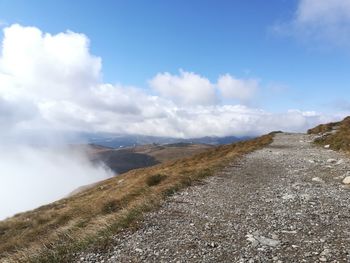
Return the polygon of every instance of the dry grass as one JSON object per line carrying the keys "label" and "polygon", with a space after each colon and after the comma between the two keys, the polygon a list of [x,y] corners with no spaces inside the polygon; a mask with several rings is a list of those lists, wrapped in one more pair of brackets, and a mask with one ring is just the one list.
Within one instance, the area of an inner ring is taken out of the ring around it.
{"label": "dry grass", "polygon": [[144,212],[154,209],[169,195],[184,187],[188,186],[204,177],[212,175],[215,171],[223,167],[226,163],[247,153],[265,146],[272,141],[273,133],[256,139],[218,147],[191,157],[162,164],[153,167],[135,170],[99,183],[93,187],[73,196],[36,209],[32,211],[19,214],[0,223],[0,262],[69,262],[72,254],[88,247],[99,247],[108,246],[112,235],[124,228],[133,226],[141,219]]}
{"label": "dry grass", "polygon": [[321,124],[313,128],[308,130],[307,133],[310,134],[323,134],[323,133],[332,131],[332,129],[340,124],[340,122],[330,122],[332,123],[325,124]]}
{"label": "dry grass", "polygon": [[[350,117],[346,117],[343,121],[334,123],[324,124],[318,126],[312,129],[308,130],[308,134],[318,134],[323,135],[321,134],[327,133],[314,141],[321,145],[330,145],[330,149],[331,148],[335,150],[340,150],[350,152]],[[332,129],[335,131],[331,133]]]}

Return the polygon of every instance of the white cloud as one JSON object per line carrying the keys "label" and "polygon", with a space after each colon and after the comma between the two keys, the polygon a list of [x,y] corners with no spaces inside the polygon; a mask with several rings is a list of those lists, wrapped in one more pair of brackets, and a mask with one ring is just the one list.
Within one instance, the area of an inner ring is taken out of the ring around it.
{"label": "white cloud", "polygon": [[43,98],[48,99],[70,99],[74,96],[78,95],[80,90],[82,96],[87,88],[98,83],[101,66],[101,59],[93,56],[89,52],[89,41],[85,35],[70,32],[62,33],[55,35],[45,34],[35,27],[23,27],[16,24],[4,29],[4,37],[2,45],[2,55],[0,61],[1,80],[6,82],[0,88],[0,94],[7,97],[18,96],[29,98],[38,101]]}
{"label": "white cloud", "polygon": [[350,0],[299,0],[297,8],[293,20],[286,24],[280,24],[275,26],[274,29],[278,32],[284,35],[288,35],[296,37],[302,41],[320,47],[332,46],[335,47],[343,47],[350,48]]}
{"label": "white cloud", "polygon": [[296,18],[297,22],[301,23],[332,24],[339,23],[343,21],[350,21],[350,2],[347,0],[301,0],[298,7],[297,12],[297,16]]}
{"label": "white cloud", "polygon": [[[18,212],[38,206],[65,196],[71,191],[80,186],[104,179],[112,175],[110,171],[99,165],[92,165],[83,153],[73,152],[69,150],[47,149],[28,145],[52,139],[56,143],[61,140],[62,132],[66,127],[84,129],[91,120],[92,113],[88,110],[88,106],[93,97],[92,87],[98,85],[101,65],[100,59],[90,55],[88,49],[88,40],[84,35],[68,32],[55,35],[45,34],[35,27],[23,27],[19,25],[13,25],[4,29],[4,38],[2,44],[0,60],[0,159],[0,219]],[[61,107],[56,116],[50,109],[56,104]],[[32,140],[31,132],[36,133],[36,141]]]}
{"label": "white cloud", "polygon": [[229,99],[236,99],[242,102],[245,102],[250,100],[255,96],[257,91],[258,91],[259,84],[258,80],[254,79],[241,79],[235,78],[235,77],[228,74],[226,74],[219,77],[217,85],[223,97]]}
{"label": "white cloud", "polygon": [[259,134],[278,129],[301,131],[322,120],[322,115],[310,117],[301,112],[287,113],[279,115],[241,105],[224,105],[218,101],[227,98],[238,100],[242,103],[252,98],[258,89],[259,83],[254,79],[239,79],[227,74],[219,77],[216,83],[210,82],[207,78],[194,73],[181,70],[177,76],[166,73],[160,73],[150,80],[150,86],[159,93],[152,96],[150,90],[105,83],[101,82],[101,59],[90,54],[88,38],[84,35],[75,33],[69,31],[55,35],[44,33],[34,27],[25,27],[18,25],[13,25],[5,29],[0,62],[0,122],[5,124],[0,132],[0,140],[8,141],[10,135],[16,136],[43,131],[47,134],[54,132],[55,138],[60,131],[108,132],[132,134],[143,134],[159,136],[196,137],[210,135],[222,136],[227,135],[248,135]]}
{"label": "white cloud", "polygon": [[[82,34],[67,32],[54,35],[41,32],[38,28],[14,25],[5,28],[0,58],[0,200],[14,200],[1,205],[0,217],[50,201],[63,196],[75,187],[108,177],[111,173],[100,167],[91,166],[85,158],[69,152],[60,152],[21,145],[27,142],[36,143],[33,138],[40,141],[62,141],[68,131],[87,132],[108,132],[126,134],[140,134],[158,136],[190,137],[238,135],[257,135],[275,130],[302,131],[309,127],[333,119],[311,112],[291,111],[279,114],[275,114],[242,105],[225,105],[218,103],[221,90],[223,96],[244,101],[251,98],[258,87],[258,81],[237,79],[229,75],[221,76],[216,84],[211,83],[207,78],[191,72],[180,71],[180,75],[172,75],[168,73],[159,73],[150,81],[150,85],[157,91],[159,95],[152,95],[150,90],[103,83],[101,79],[101,59],[90,54],[88,38]],[[26,199],[16,199],[20,196]]]}
{"label": "white cloud", "polygon": [[192,72],[188,72],[181,70],[179,75],[172,75],[168,72],[162,73],[158,73],[154,78],[149,81],[150,86],[155,90],[162,96],[169,99],[173,100],[174,102],[186,105],[211,105],[217,102],[214,85],[206,78]]}

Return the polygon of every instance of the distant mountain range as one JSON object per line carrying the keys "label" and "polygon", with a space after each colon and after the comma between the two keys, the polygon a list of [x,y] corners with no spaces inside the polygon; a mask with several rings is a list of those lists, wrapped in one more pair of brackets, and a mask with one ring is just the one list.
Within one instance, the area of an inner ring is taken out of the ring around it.
{"label": "distant mountain range", "polygon": [[167,144],[186,143],[201,144],[205,144],[216,145],[227,144],[253,138],[248,136],[238,137],[232,136],[220,137],[210,136],[198,138],[184,139],[179,138],[163,137],[150,136],[138,135],[124,135],[102,134],[82,134],[88,143],[95,144],[107,147],[116,148],[121,148],[140,145],[153,144],[158,144],[162,145]]}
{"label": "distant mountain range", "polygon": [[101,161],[118,174],[126,172],[133,169],[151,166],[160,163],[193,155],[211,148],[217,145],[228,144],[248,139],[251,137],[237,137],[233,136],[221,137],[207,137],[187,139],[183,139],[167,137],[163,137],[136,135],[120,135],[100,133],[98,134],[83,134],[78,137],[84,141],[83,145],[89,145],[89,155],[91,160],[97,162]]}
{"label": "distant mountain range", "polygon": [[186,139],[180,138],[137,135],[116,134],[110,133],[89,133],[60,131],[59,133],[53,134],[49,131],[44,130],[39,133],[28,131],[17,136],[6,138],[6,142],[26,145],[39,146],[70,144],[93,144],[113,148],[122,148],[150,144],[156,144],[160,145],[178,143],[206,144],[213,145],[217,145],[228,144],[254,138],[254,136],[227,136],[223,137],[213,136],[209,136],[197,138],[192,138]]}

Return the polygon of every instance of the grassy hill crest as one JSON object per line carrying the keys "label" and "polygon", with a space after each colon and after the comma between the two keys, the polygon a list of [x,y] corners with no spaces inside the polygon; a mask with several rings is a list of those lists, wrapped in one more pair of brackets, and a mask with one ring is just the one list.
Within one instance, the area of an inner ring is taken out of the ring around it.
{"label": "grassy hill crest", "polygon": [[313,134],[319,136],[315,138],[315,143],[322,145],[329,145],[330,149],[339,150],[350,152],[350,115],[341,121],[324,124],[319,125],[314,128],[308,130],[308,134]]}
{"label": "grassy hill crest", "polygon": [[18,214],[11,218],[0,222],[0,262],[69,262],[72,254],[90,246],[107,246],[111,241],[111,237],[120,230],[134,226],[142,217],[143,213],[156,208],[168,196],[182,188],[190,185],[212,174],[234,160],[245,154],[263,147],[272,142],[273,138],[273,133],[255,139],[217,147],[191,157],[175,160],[147,168],[133,170],[119,176],[100,182],[93,187],[75,195],[38,208],[34,210]]}

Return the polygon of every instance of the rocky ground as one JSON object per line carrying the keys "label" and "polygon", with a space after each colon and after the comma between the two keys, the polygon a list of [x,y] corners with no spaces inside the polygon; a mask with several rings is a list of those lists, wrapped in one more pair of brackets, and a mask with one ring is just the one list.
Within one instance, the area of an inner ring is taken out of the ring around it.
{"label": "rocky ground", "polygon": [[115,245],[107,253],[82,253],[78,258],[77,262],[350,262],[350,187],[341,182],[350,172],[350,159],[341,154],[328,149],[317,147],[311,144],[312,137],[301,134],[278,134],[270,146],[247,155],[240,160],[233,163],[215,176],[207,179],[201,184],[188,188],[169,198],[158,211],[147,214],[140,228],[133,232],[126,231],[114,237]]}

